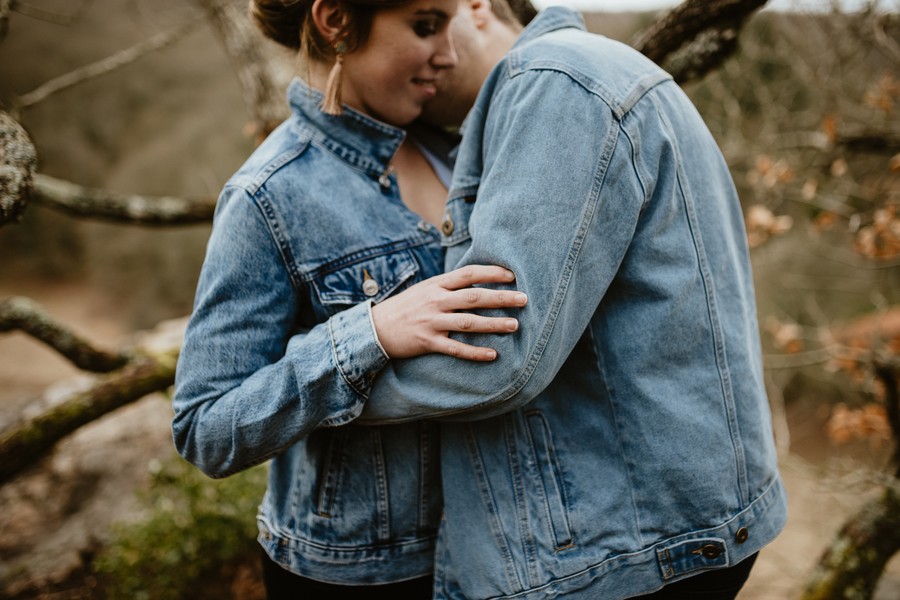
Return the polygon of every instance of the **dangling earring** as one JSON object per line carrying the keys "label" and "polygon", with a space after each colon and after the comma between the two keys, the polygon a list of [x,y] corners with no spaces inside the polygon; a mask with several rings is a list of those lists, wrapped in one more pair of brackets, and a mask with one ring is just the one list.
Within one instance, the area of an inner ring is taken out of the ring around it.
{"label": "dangling earring", "polygon": [[324,113],[332,115],[339,115],[342,113],[341,100],[342,78],[342,65],[345,54],[347,50],[347,45],[343,40],[337,42],[334,47],[335,57],[335,62],[331,70],[326,84],[325,95],[322,104],[321,109]]}

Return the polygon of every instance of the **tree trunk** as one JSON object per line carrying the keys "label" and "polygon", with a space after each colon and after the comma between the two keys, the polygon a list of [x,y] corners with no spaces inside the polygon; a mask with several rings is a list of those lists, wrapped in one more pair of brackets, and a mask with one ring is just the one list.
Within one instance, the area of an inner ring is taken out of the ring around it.
{"label": "tree trunk", "polygon": [[885,567],[892,556],[900,550],[900,483],[884,489],[879,497],[867,503],[845,523],[811,576],[807,587],[799,600],[864,600],[872,597]]}
{"label": "tree trunk", "polygon": [[887,563],[900,549],[900,397],[897,374],[900,370],[896,362],[882,361],[874,365],[875,376],[884,384],[886,409],[895,445],[893,457],[893,478],[877,498],[868,502],[855,514],[848,519],[825,552],[808,581],[807,587],[799,600],[865,600],[872,597]]}

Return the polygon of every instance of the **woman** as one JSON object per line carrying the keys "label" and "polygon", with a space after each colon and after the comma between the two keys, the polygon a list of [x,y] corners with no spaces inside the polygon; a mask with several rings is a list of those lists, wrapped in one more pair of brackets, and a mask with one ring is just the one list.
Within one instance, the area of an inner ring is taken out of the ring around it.
{"label": "woman", "polygon": [[[435,425],[426,423],[387,427],[344,426],[361,412],[371,381],[390,358],[438,351],[473,360],[493,360],[493,350],[462,345],[446,336],[449,330],[512,332],[517,326],[515,319],[487,318],[456,312],[473,308],[522,306],[525,296],[469,287],[475,284],[512,281],[509,270],[485,266],[439,276],[443,264],[437,229],[446,190],[417,145],[406,140],[402,127],[417,118],[443,72],[455,65],[456,57],[447,28],[458,0],[254,0],[250,11],[267,36],[300,52],[308,82],[294,81],[288,93],[293,115],[276,129],[228,182],[221,195],[177,374],[173,431],[178,452],[212,477],[223,477],[270,459],[269,487],[259,511],[260,541],[266,553],[264,570],[269,598],[300,597],[305,592],[355,598],[372,585],[401,597],[430,597],[433,545],[441,508]],[[372,305],[399,293],[397,300],[378,306],[379,335],[375,334]]]}

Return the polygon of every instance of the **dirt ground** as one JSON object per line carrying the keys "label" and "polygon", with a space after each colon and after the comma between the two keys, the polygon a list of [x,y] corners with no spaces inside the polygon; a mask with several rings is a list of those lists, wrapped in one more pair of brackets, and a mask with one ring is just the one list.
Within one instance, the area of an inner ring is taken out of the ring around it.
{"label": "dirt ground", "polygon": [[[0,597],[20,592],[38,583],[57,581],[79,567],[112,522],[133,519],[138,505],[133,493],[148,481],[150,468],[173,453],[170,435],[171,409],[167,397],[156,394],[84,428],[61,444],[54,455],[0,491]],[[782,457],[782,471],[789,494],[790,516],[786,531],[763,552],[739,600],[772,600],[796,598],[817,559],[845,517],[869,497],[878,483],[877,457],[886,454],[886,450],[871,452],[872,460],[865,460],[866,452],[847,453],[829,446],[821,433],[821,414],[789,406],[792,452]],[[0,426],[6,427],[23,411],[29,412],[49,387],[51,397],[80,382],[78,372],[39,344],[15,332],[0,337]],[[127,341],[127,334],[119,323],[123,310],[112,298],[78,285],[18,284],[14,293],[36,298],[54,315],[91,339],[112,349]],[[876,600],[900,599],[900,555],[891,562],[875,596]],[[12,292],[0,284],[0,298]]]}

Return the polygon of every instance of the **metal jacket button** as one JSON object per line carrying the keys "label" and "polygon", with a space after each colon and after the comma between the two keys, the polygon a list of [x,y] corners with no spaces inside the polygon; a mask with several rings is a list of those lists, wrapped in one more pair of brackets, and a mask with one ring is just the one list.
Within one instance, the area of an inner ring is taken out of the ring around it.
{"label": "metal jacket button", "polygon": [[362,285],[362,289],[364,294],[369,297],[375,296],[379,291],[379,286],[377,282],[370,276],[367,270],[363,269],[364,280]]}
{"label": "metal jacket button", "polygon": [[708,559],[714,559],[718,558],[721,554],[721,549],[717,546],[710,544],[702,547],[700,553],[701,551],[702,556]]}
{"label": "metal jacket button", "polygon": [[746,527],[742,527],[736,532],[735,537],[736,541],[741,544],[747,541],[749,536],[749,532]]}
{"label": "metal jacket button", "polygon": [[448,214],[446,214],[441,227],[442,233],[446,236],[450,236],[453,232],[455,228],[454,223],[451,216]]}
{"label": "metal jacket button", "polygon": [[390,176],[394,171],[393,165],[389,165],[386,171],[379,176],[378,181],[381,186],[386,189],[391,187],[391,181]]}

